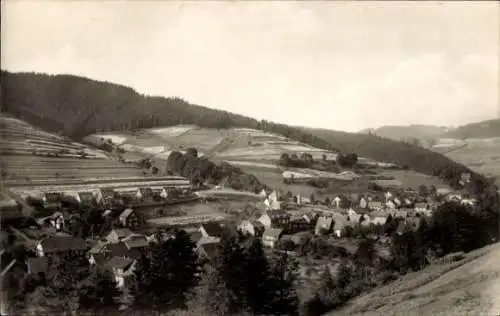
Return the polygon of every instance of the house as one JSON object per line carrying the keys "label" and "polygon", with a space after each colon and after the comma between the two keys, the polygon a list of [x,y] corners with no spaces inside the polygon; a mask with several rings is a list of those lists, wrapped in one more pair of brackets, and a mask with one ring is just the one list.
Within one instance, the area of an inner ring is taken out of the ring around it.
{"label": "house", "polygon": [[89,256],[89,262],[91,265],[95,265],[100,266],[102,265],[109,259],[106,253],[90,253]]}
{"label": "house", "polygon": [[275,202],[279,201],[279,196],[276,190],[273,190],[271,194],[268,196],[268,200],[271,202]]}
{"label": "house", "polygon": [[276,244],[279,240],[283,234],[283,229],[279,228],[266,228],[262,236],[262,241],[263,245],[272,248],[274,248]]}
{"label": "house", "polygon": [[397,226],[395,233],[399,235],[405,234],[404,233],[412,230],[412,223],[409,222],[405,220],[400,220]]}
{"label": "house", "polygon": [[26,261],[27,273],[30,274],[37,274],[41,273],[46,274],[48,270],[48,262],[47,257],[37,257],[35,258],[28,258]]}
{"label": "house", "polygon": [[56,231],[62,231],[65,227],[64,228],[65,224],[64,217],[63,213],[59,212],[55,212],[48,218],[51,225],[55,228],[56,228]]}
{"label": "house", "polygon": [[280,210],[281,208],[281,202],[274,199],[267,198],[264,202],[265,205],[267,210]]}
{"label": "house", "polygon": [[80,200],[81,205],[86,206],[91,206],[93,205],[95,200],[94,193],[92,192],[78,192],[78,193]]}
{"label": "house", "polygon": [[264,228],[263,224],[257,221],[244,220],[243,219],[238,226],[238,230],[244,235],[249,236],[262,236],[263,230],[264,232]]}
{"label": "house", "polygon": [[266,193],[265,189],[262,189],[259,194],[260,197],[265,198],[267,197],[267,193]]}
{"label": "house", "polygon": [[38,256],[41,257],[55,255],[69,254],[75,256],[84,255],[87,249],[87,245],[85,241],[81,238],[77,237],[55,236],[51,236],[46,238],[45,238],[38,242],[37,243],[35,248]]}
{"label": "house", "polygon": [[304,215],[297,215],[299,216],[291,217],[288,231],[292,233],[294,233],[309,230],[313,228],[311,225],[311,221]]}
{"label": "house", "polygon": [[290,220],[290,214],[280,211],[275,211],[273,212],[267,212],[260,217],[259,217],[258,221],[263,224],[264,228],[280,228],[287,229],[289,228]]}
{"label": "house", "polygon": [[371,219],[369,215],[368,214],[364,214],[360,216],[359,223],[362,227],[369,227],[371,223]]}
{"label": "house", "polygon": [[341,214],[334,214],[333,217],[333,230],[334,234],[338,237],[342,237],[342,235],[343,231],[346,226],[347,220],[348,222],[347,217]]}
{"label": "house", "polygon": [[388,200],[386,203],[386,207],[390,209],[396,209],[397,205],[396,204],[393,200]]}
{"label": "house", "polygon": [[224,228],[220,223],[214,222],[207,222],[209,223],[205,223],[200,226],[199,231],[202,233],[203,237],[209,237],[220,238],[222,237],[224,232]]}
{"label": "house", "polygon": [[336,208],[340,208],[341,197],[337,196],[332,200],[332,206],[334,206]]}
{"label": "house", "polygon": [[311,203],[311,202],[310,198],[305,197],[301,195],[298,195],[294,198],[296,198],[296,202],[298,205],[302,205]]}
{"label": "house", "polygon": [[139,234],[133,234],[123,239],[123,242],[128,249],[136,249],[143,250],[149,246],[149,243],[145,235]]}
{"label": "house", "polygon": [[436,191],[437,195],[440,196],[445,196],[451,193],[452,191],[450,189],[446,188],[438,188]]}
{"label": "house", "polygon": [[393,195],[390,191],[386,191],[388,192],[385,192],[384,197],[385,195],[385,200],[387,201],[393,197]]}
{"label": "house", "polygon": [[396,208],[398,208],[402,206],[402,201],[397,197],[393,199],[394,205],[395,203]]}
{"label": "house", "polygon": [[135,228],[139,227],[140,225],[139,217],[138,216],[134,210],[130,208],[127,208],[120,214],[118,219],[120,224],[124,227]]}
{"label": "house", "polygon": [[378,210],[382,210],[383,208],[383,203],[379,201],[373,201],[373,200],[368,203],[368,207],[369,209],[377,211]]}
{"label": "house", "polygon": [[371,217],[371,223],[375,225],[384,225],[386,223],[387,217],[388,216],[380,215],[376,215]]}
{"label": "house", "polygon": [[328,234],[331,232],[332,228],[333,218],[330,216],[320,216],[317,221],[316,223],[315,230],[315,235],[323,235]]}
{"label": "house", "polygon": [[203,236],[201,232],[198,230],[194,231],[188,232],[188,236],[189,235],[192,242],[196,244]]}
{"label": "house", "polygon": [[476,199],[463,199],[460,201],[462,205],[471,206],[472,206],[476,205],[477,201]]}
{"label": "house", "polygon": [[196,250],[200,258],[205,259],[210,261],[215,259],[217,255],[218,251],[218,242],[211,242],[209,243],[205,243],[198,246]]}
{"label": "house", "polygon": [[112,243],[116,243],[133,234],[133,233],[130,229],[126,228],[120,228],[122,229],[117,228],[113,228],[110,233],[105,237],[108,242]]}
{"label": "house", "polygon": [[363,196],[360,200],[359,205],[360,208],[364,209],[368,207],[368,200],[364,197]]}
{"label": "house", "polygon": [[105,254],[106,258],[118,257],[134,259],[138,259],[141,255],[142,253],[142,249],[134,248],[128,248],[126,244],[123,242],[118,242],[120,243],[108,244],[107,244],[103,251],[101,253]]}
{"label": "house", "polygon": [[418,212],[423,212],[427,210],[428,208],[428,207],[427,203],[415,203],[414,210]]}
{"label": "house", "polygon": [[105,268],[109,269],[113,274],[117,283],[117,287],[121,287],[125,286],[127,279],[132,276],[135,266],[135,261],[131,259],[118,257],[114,257],[104,264]]}

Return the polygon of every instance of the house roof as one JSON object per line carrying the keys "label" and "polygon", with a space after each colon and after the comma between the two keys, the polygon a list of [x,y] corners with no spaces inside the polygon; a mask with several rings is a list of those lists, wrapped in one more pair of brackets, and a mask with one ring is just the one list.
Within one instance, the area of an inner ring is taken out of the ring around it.
{"label": "house roof", "polygon": [[96,264],[99,265],[103,265],[106,261],[108,257],[103,253],[96,253],[92,254],[92,256],[94,259]]}
{"label": "house roof", "polygon": [[127,248],[127,247],[124,242],[118,242],[120,243],[107,244],[106,247],[106,257],[110,258],[115,257],[125,257],[133,259],[137,259],[140,257],[141,253],[137,248],[133,248],[131,249]]}
{"label": "house roof", "polygon": [[133,234],[123,239],[124,244],[126,245],[128,249],[134,248],[147,247],[149,244],[147,238],[143,235],[137,234]]}
{"label": "house roof", "polygon": [[119,215],[120,219],[125,219],[133,213],[133,209],[129,208],[126,209]]}
{"label": "house roof", "polygon": [[419,202],[421,203],[416,203],[415,206],[415,208],[427,208],[427,203],[425,203]]}
{"label": "house roof", "polygon": [[332,217],[320,216],[317,221],[316,224],[316,228],[321,228],[329,230],[331,227],[333,222],[333,218]]}
{"label": "house roof", "polygon": [[131,259],[119,257],[113,257],[107,262],[106,262],[104,266],[108,268],[115,269],[121,269],[126,270],[133,262],[133,260]]}
{"label": "house roof", "polygon": [[200,245],[200,250],[202,250],[202,253],[209,259],[213,259],[217,256],[218,250],[218,243],[208,243]]}
{"label": "house roof", "polygon": [[117,229],[115,228],[109,233],[115,232],[119,239],[120,238],[125,238],[129,236],[133,235],[133,233],[130,229],[126,228],[121,228]]}
{"label": "house roof", "polygon": [[216,237],[222,237],[224,230],[222,226],[218,223],[214,222],[209,222],[202,225],[203,228],[209,236]]}
{"label": "house roof", "polygon": [[347,221],[347,217],[340,214],[334,214],[333,218],[334,224],[334,230],[339,230],[343,229],[346,225]]}
{"label": "house roof", "polygon": [[198,231],[192,231],[194,232],[189,232],[188,234],[190,237],[192,242],[197,243],[202,237],[202,233]]}
{"label": "house roof", "polygon": [[270,237],[278,239],[282,233],[283,231],[283,229],[277,228],[268,228],[264,231],[263,236],[264,237]]}
{"label": "house roof", "polygon": [[77,237],[55,236],[44,238],[40,243],[43,248],[43,251],[47,253],[53,252],[73,250],[86,250],[87,246],[86,242],[81,238]]}
{"label": "house roof", "polygon": [[34,274],[41,273],[46,273],[48,269],[48,262],[47,257],[38,257],[34,258],[28,258],[26,263],[28,267],[28,271],[29,271]]}

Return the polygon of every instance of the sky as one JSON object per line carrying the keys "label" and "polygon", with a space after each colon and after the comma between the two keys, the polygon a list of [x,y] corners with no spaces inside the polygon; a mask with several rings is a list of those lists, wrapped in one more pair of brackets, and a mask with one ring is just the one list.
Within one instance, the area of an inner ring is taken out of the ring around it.
{"label": "sky", "polygon": [[162,96],[177,96],[193,103],[287,124],[351,131],[388,125],[427,124],[455,126],[500,116],[499,91],[500,5],[497,1],[435,2],[420,2],[262,1],[192,1],[85,1],[9,0],[2,2],[2,68],[11,71],[31,71],[55,74],[71,74],[127,85],[144,94]]}

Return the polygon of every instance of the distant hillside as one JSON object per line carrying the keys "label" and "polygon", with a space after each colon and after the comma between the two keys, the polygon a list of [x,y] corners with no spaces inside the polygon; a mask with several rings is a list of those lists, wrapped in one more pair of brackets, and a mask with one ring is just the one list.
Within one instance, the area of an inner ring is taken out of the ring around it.
{"label": "distant hillside", "polygon": [[500,137],[500,119],[493,119],[465,125],[453,130],[446,133],[441,136],[443,138],[455,138],[459,139],[474,138],[489,138]]}
{"label": "distant hillside", "polygon": [[[354,152],[361,156],[384,162],[395,163],[428,175],[438,175],[452,185],[457,185],[461,172],[471,172],[468,168],[449,159],[440,154],[418,147],[370,135],[337,132],[329,130],[300,128],[266,121],[260,121],[240,115],[191,104],[179,98],[152,97],[139,94],[130,88],[106,82],[101,82],[70,75],[52,75],[29,73],[11,73],[2,71],[2,100],[3,110],[47,130],[62,129],[65,134],[77,139],[94,132],[123,131],[144,128],[182,124],[190,124],[213,128],[238,127],[254,128],[282,135],[294,140],[322,149],[333,151]],[[473,173],[473,181],[482,183],[475,186],[477,191],[482,192],[485,182],[484,177]]]}
{"label": "distant hillside", "polygon": [[416,125],[400,126],[395,125],[391,126],[384,126],[377,128],[369,129],[365,129],[359,133],[366,134],[370,133],[379,136],[395,140],[405,140],[414,139],[425,140],[434,139],[438,137],[447,132],[450,128],[431,125]]}

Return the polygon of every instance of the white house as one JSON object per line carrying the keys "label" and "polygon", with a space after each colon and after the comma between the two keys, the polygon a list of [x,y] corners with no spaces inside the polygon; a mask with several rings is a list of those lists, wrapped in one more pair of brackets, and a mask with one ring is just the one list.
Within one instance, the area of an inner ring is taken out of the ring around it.
{"label": "white house", "polygon": [[396,203],[392,200],[388,200],[386,203],[386,207],[390,209],[395,209],[397,207]]}
{"label": "white house", "polygon": [[117,287],[121,288],[125,285],[125,281],[128,277],[132,276],[135,268],[135,261],[131,259],[127,258],[117,257],[115,256],[108,261],[105,265],[105,267],[111,270],[114,276],[117,283]]}
{"label": "white house", "polygon": [[279,228],[266,228],[264,232],[262,237],[262,241],[263,245],[267,247],[274,248],[276,244],[279,240],[283,234],[283,230]]}
{"label": "white house", "polygon": [[260,197],[265,198],[267,197],[267,194],[265,190],[263,189],[262,189],[259,194]]}
{"label": "white house", "polygon": [[339,208],[340,206],[341,198],[338,196],[336,196],[333,200],[332,202],[334,203],[334,207]]}
{"label": "white house", "polygon": [[359,207],[364,209],[368,207],[368,202],[366,198],[362,197],[360,200],[359,205]]}

